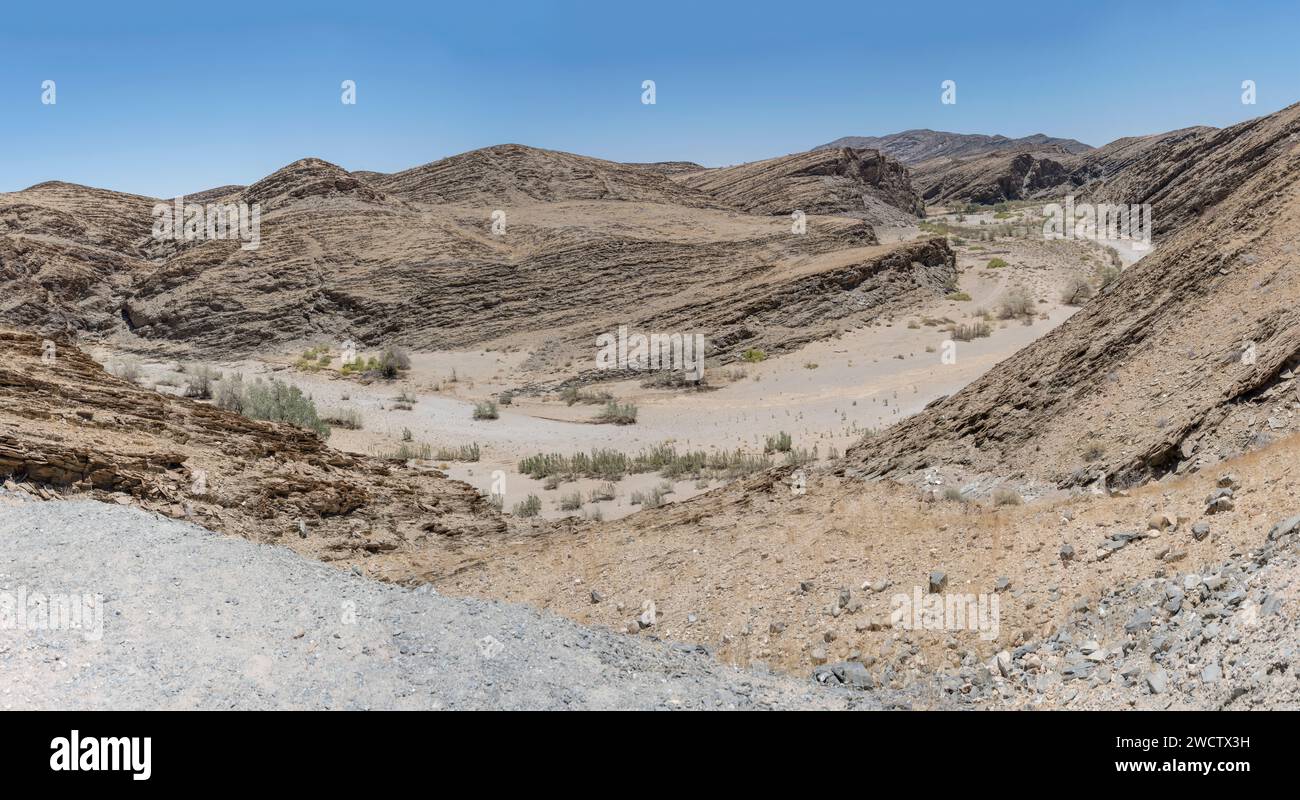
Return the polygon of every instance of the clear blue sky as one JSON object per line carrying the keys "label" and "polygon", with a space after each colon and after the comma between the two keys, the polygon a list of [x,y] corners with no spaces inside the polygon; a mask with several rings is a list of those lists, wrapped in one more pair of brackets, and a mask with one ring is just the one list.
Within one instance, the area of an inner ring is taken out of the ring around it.
{"label": "clear blue sky", "polygon": [[[513,141],[617,160],[693,160],[710,166],[797,152],[844,135],[877,135],[915,127],[1019,136],[1039,132],[1099,145],[1116,138],[1205,123],[1222,127],[1300,101],[1300,4],[1292,2],[977,2],[729,3],[646,3],[387,2],[137,3],[7,3],[0,26],[0,192],[57,179],[162,197],[257,179],[300,157],[317,156],[351,169],[398,170],[478,147]],[[1249,78],[1258,85],[1258,105],[1242,105],[1240,83]],[[940,82],[957,81],[957,105],[940,104]],[[340,82],[357,81],[357,105],[340,103]],[[41,105],[41,82],[57,83],[57,105]],[[644,79],[657,81],[657,104],[640,103]]]}

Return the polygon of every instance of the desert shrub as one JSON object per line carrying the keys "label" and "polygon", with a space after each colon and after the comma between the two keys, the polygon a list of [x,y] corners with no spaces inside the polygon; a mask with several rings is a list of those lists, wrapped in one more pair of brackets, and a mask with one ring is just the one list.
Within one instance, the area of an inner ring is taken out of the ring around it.
{"label": "desert shrub", "polygon": [[1080,305],[1092,297],[1094,293],[1091,283],[1085,278],[1075,274],[1068,279],[1061,293],[1061,302],[1067,305]]}
{"label": "desert shrub", "polygon": [[378,370],[386,379],[395,379],[400,371],[409,370],[411,364],[409,354],[404,348],[389,344],[381,353],[378,359]]}
{"label": "desert shrub", "polygon": [[942,497],[945,501],[956,502],[964,502],[964,497],[959,488],[949,486],[945,488],[942,493]]}
{"label": "desert shrub", "polygon": [[500,494],[490,494],[487,500],[488,504],[499,513],[503,511],[504,507],[504,496]]}
{"label": "desert shrub", "polygon": [[624,475],[657,472],[665,478],[706,476],[730,479],[772,467],[770,457],[748,453],[741,450],[710,453],[703,451],[679,452],[670,445],[662,444],[632,456],[620,451],[604,449],[570,455],[556,453],[527,456],[519,462],[518,471],[540,481],[553,476],[571,479],[586,477],[614,481],[621,479]]}
{"label": "desert shrub", "polygon": [[473,419],[478,420],[496,420],[499,416],[497,404],[491,401],[485,401],[475,405],[473,413]]}
{"label": "desert shrub", "polygon": [[1113,264],[1107,264],[1097,269],[1096,274],[1099,288],[1104,288],[1116,280],[1121,275],[1121,269],[1117,266]]}
{"label": "desert shrub", "polygon": [[403,429],[401,438],[403,442],[409,442],[413,440],[413,435],[410,429],[404,427]]}
{"label": "desert shrub", "polygon": [[474,462],[479,461],[481,454],[480,446],[474,443],[455,447],[439,447],[434,456],[434,460],[443,461]]}
{"label": "desert shrub", "polygon": [[212,398],[213,384],[222,377],[219,373],[215,372],[209,367],[205,365],[199,365],[189,374],[185,392],[185,397],[208,400]]}
{"label": "desert shrub", "polygon": [[607,392],[599,391],[588,391],[572,386],[562,390],[559,397],[569,406],[579,403],[591,405],[596,405],[613,401],[613,395]]}
{"label": "desert shrub", "polygon": [[792,438],[788,433],[780,432],[775,436],[767,436],[765,441],[764,452],[766,454],[777,452],[790,452],[792,448]]}
{"label": "desert shrub", "polygon": [[583,503],[581,492],[575,492],[561,496],[559,503],[560,510],[565,511],[579,510]]}
{"label": "desert shrub", "polygon": [[990,336],[992,332],[992,326],[988,323],[981,320],[968,325],[966,324],[961,324],[954,326],[951,330],[951,335],[954,340],[959,341],[970,341],[976,338],[981,338]]}
{"label": "desert shrub", "polygon": [[1031,317],[1035,311],[1034,299],[1027,289],[1023,287],[1015,286],[1008,290],[999,303],[999,318],[1004,319]]}
{"label": "desert shrub", "polygon": [[358,409],[352,407],[336,408],[322,411],[321,416],[322,421],[332,426],[355,430],[361,429],[363,425],[361,415]]}
{"label": "desert shrub", "polygon": [[379,457],[386,460],[398,461],[421,460],[429,460],[433,458],[432,449],[428,443],[411,443],[403,442],[395,450],[378,453]]}
{"label": "desert shrub", "polygon": [[999,507],[1003,506],[1020,505],[1022,502],[1020,495],[1009,489],[1002,488],[994,491],[992,495],[992,501],[995,506]]}
{"label": "desert shrub", "polygon": [[787,452],[783,463],[789,466],[798,466],[810,463],[817,460],[817,448],[815,447],[811,450],[804,448],[794,448]]}
{"label": "desert shrub", "polygon": [[766,354],[761,349],[751,348],[746,350],[742,353],[741,358],[745,361],[753,363],[757,363],[766,359]]}
{"label": "desert shrub", "polygon": [[522,517],[535,517],[540,513],[542,505],[540,499],[534,494],[530,493],[525,501],[518,503],[513,507],[512,512],[515,516]]}
{"label": "desert shrub", "polygon": [[315,404],[310,396],[303,393],[298,387],[273,379],[264,381],[259,378],[251,385],[246,387],[242,399],[242,414],[254,419],[289,423],[303,429],[313,431],[324,438],[329,435],[329,426],[320,419]]}
{"label": "desert shrub", "polygon": [[946,295],[946,299],[954,301],[969,301],[972,299],[970,295],[963,291],[955,291]]}
{"label": "desert shrub", "polygon": [[110,371],[118,377],[132,383],[138,383],[142,374],[141,368],[137,362],[133,360],[128,359],[118,362]]}
{"label": "desert shrub", "polygon": [[595,489],[591,490],[590,497],[591,502],[597,502],[614,500],[616,496],[616,488],[612,482],[605,482]]}
{"label": "desert shrub", "polygon": [[1008,262],[1001,258],[996,257],[989,260],[986,267],[995,269],[1008,267]]}
{"label": "desert shrub", "polygon": [[635,424],[638,410],[636,404],[620,404],[611,400],[593,419],[596,423],[623,425]]}
{"label": "desert shrub", "polygon": [[1103,446],[1099,443],[1094,442],[1087,445],[1083,451],[1083,459],[1088,462],[1097,461],[1103,457],[1105,451]]}
{"label": "desert shrub", "polygon": [[214,395],[214,402],[220,408],[238,413],[243,413],[243,402],[244,394],[243,377],[241,373],[236,373],[224,378],[217,384]]}
{"label": "desert shrub", "polygon": [[505,391],[498,395],[498,403],[503,406],[509,406],[513,404],[513,393],[509,391]]}

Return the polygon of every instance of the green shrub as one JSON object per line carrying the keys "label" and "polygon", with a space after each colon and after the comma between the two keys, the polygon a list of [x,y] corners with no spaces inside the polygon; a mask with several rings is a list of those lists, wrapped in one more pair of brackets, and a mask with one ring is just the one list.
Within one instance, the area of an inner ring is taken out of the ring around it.
{"label": "green shrub", "polygon": [[766,354],[761,349],[751,348],[742,353],[741,358],[745,361],[753,363],[757,363],[766,359]]}
{"label": "green shrub", "polygon": [[995,269],[1008,267],[1008,262],[999,257],[995,257],[988,262],[987,267]]}
{"label": "green shrub", "polygon": [[542,505],[540,499],[534,494],[529,494],[526,500],[517,504],[513,507],[512,512],[515,516],[527,518],[537,516],[540,512]]}
{"label": "green shrub", "polygon": [[434,455],[434,460],[443,461],[474,462],[479,461],[481,453],[479,445],[473,444],[457,447],[443,448],[439,448]]}
{"label": "green shrub", "polygon": [[598,423],[607,424],[626,425],[635,424],[637,419],[637,406],[633,404],[619,404],[611,400],[593,420]]}
{"label": "green shrub", "polygon": [[485,401],[475,405],[473,416],[474,420],[495,420],[499,418],[498,409],[496,403],[489,401]]}
{"label": "green shrub", "polygon": [[221,374],[214,371],[206,365],[198,365],[189,375],[184,396],[199,399],[212,399],[213,384],[221,378]]}
{"label": "green shrub", "polygon": [[297,387],[274,379],[264,380],[258,377],[252,385],[245,387],[241,400],[241,413],[253,419],[289,423],[305,430],[313,431],[323,438],[329,435],[329,426],[319,418],[315,404],[310,396],[305,394]]}
{"label": "green shrub", "polygon": [[409,354],[404,348],[389,344],[381,353],[376,366],[383,377],[391,380],[397,377],[400,371],[409,370],[411,365]]}
{"label": "green shrub", "polygon": [[986,322],[982,321],[978,321],[970,325],[962,324],[954,326],[951,330],[952,338],[957,341],[970,341],[976,338],[989,337],[992,332],[992,327]]}
{"label": "green shrub", "polygon": [[433,457],[430,445],[426,443],[411,443],[403,442],[396,450],[380,453],[379,457],[386,460],[405,462],[411,460],[429,460]]}
{"label": "green shrub", "polygon": [[1004,319],[1031,317],[1035,311],[1034,299],[1027,289],[1017,286],[1008,290],[999,303],[999,318]]}
{"label": "green shrub", "polygon": [[792,437],[787,433],[781,432],[774,436],[767,436],[764,448],[764,453],[767,454],[778,452],[789,452],[792,448]]}

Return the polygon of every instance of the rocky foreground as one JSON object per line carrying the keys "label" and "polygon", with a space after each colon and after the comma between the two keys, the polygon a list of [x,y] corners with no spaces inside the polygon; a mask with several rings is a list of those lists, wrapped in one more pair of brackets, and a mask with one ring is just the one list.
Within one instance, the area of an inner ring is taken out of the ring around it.
{"label": "rocky foreground", "polygon": [[665,709],[880,708],[885,701],[906,704],[904,695],[831,692],[797,678],[738,671],[715,662],[702,648],[645,641],[594,630],[522,606],[439,596],[427,586],[413,590],[383,584],[330,568],[282,548],[214,535],[200,528],[131,509],[85,501],[8,503],[0,490],[0,593],[102,595],[102,637],[91,623],[78,630],[28,630],[0,626],[0,707],[7,709]]}

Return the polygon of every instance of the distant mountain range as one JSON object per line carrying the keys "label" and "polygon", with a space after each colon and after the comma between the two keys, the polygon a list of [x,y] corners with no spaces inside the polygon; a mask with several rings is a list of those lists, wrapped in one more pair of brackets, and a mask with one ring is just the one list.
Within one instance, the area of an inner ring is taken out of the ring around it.
{"label": "distant mountain range", "polygon": [[965,134],[923,129],[914,129],[879,137],[846,136],[814,148],[814,150],[831,149],[844,147],[877,149],[905,164],[914,164],[941,157],[961,158],[1003,151],[1037,148],[1062,151],[1071,154],[1078,154],[1090,151],[1093,147],[1073,139],[1051,137],[1041,133],[1015,139],[999,135]]}

